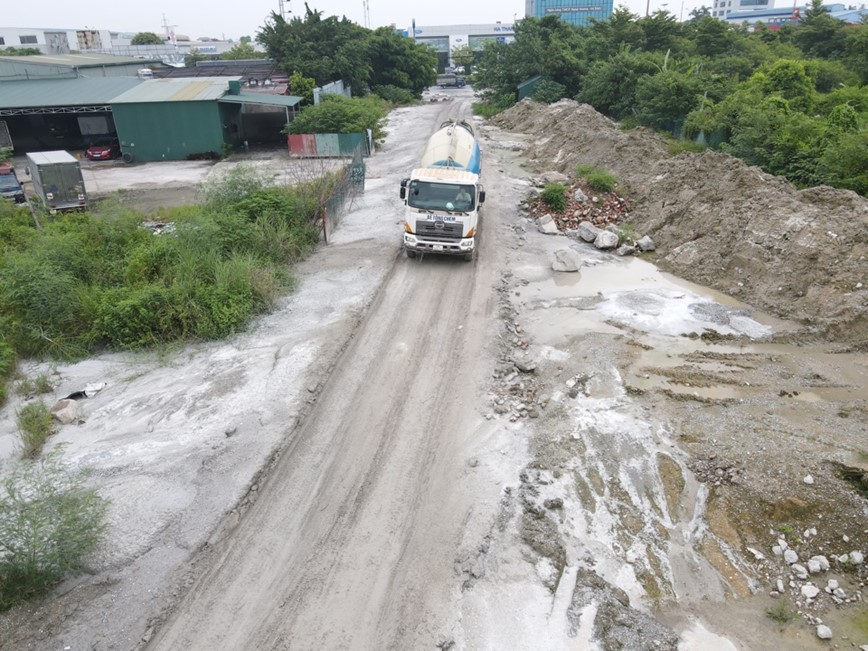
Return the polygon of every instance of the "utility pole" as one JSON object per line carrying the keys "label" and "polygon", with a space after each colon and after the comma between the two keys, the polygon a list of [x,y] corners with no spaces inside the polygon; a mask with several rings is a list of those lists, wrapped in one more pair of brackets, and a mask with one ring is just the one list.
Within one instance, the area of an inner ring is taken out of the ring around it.
{"label": "utility pole", "polygon": [[365,28],[371,28],[370,13],[370,0],[362,0],[363,8],[363,20]]}
{"label": "utility pole", "polygon": [[281,18],[285,20],[287,15],[292,13],[290,8],[285,8],[291,4],[291,0],[279,0],[279,14]]}

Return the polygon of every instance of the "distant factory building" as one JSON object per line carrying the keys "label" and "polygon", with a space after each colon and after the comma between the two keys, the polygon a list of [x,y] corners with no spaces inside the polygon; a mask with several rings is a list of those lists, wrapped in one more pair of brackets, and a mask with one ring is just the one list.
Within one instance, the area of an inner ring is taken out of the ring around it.
{"label": "distant factory building", "polygon": [[514,41],[514,28],[512,24],[493,23],[495,24],[471,24],[444,26],[413,26],[406,30],[399,30],[403,35],[414,38],[417,43],[428,44],[438,55],[438,71],[443,72],[446,67],[453,65],[451,54],[454,49],[467,45],[475,54],[481,53],[485,43],[490,41],[508,43]]}

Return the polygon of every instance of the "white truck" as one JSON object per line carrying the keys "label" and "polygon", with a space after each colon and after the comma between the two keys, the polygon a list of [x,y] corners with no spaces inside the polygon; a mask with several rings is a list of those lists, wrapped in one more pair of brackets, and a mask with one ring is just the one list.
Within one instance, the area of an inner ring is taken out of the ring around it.
{"label": "white truck", "polygon": [[82,210],[87,208],[87,196],[79,161],[69,153],[61,150],[44,152],[28,153],[26,173],[31,176],[35,193],[47,209],[54,211],[73,210]]}
{"label": "white truck", "polygon": [[418,168],[413,170],[410,177],[401,180],[400,195],[405,205],[404,248],[408,257],[412,258],[421,253],[431,253],[462,256],[464,260],[472,261],[476,247],[476,239],[479,223],[479,209],[485,198],[485,191],[480,182],[481,164],[481,152],[470,125],[465,122],[450,121],[445,123],[429,138]]}

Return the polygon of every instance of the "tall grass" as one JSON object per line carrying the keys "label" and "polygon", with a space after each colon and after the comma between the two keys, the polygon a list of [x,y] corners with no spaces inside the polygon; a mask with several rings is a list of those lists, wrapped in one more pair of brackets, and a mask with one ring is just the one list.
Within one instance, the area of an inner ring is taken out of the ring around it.
{"label": "tall grass", "polygon": [[[221,338],[241,330],[255,315],[267,309],[294,282],[288,267],[311,253],[319,238],[313,221],[334,192],[336,175],[304,179],[294,188],[270,186],[272,175],[240,165],[202,186],[198,205],[161,209],[153,216],[143,215],[118,202],[102,202],[95,212],[43,217],[43,232],[38,232],[30,219],[0,203],[0,368],[1,402],[14,360],[25,355],[74,360],[101,348],[134,349],[184,340]],[[174,223],[174,231],[156,235],[141,224],[146,220]]]}

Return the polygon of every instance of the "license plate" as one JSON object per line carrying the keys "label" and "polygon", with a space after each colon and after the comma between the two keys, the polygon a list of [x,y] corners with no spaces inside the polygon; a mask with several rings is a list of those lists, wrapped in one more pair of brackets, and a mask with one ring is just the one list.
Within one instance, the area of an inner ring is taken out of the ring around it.
{"label": "license plate", "polygon": [[442,252],[444,249],[443,245],[436,244],[434,245],[433,246],[433,250],[436,252]]}

